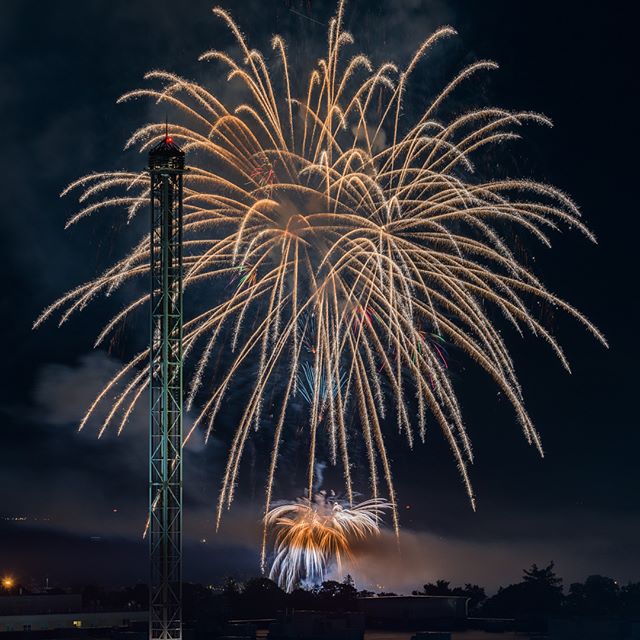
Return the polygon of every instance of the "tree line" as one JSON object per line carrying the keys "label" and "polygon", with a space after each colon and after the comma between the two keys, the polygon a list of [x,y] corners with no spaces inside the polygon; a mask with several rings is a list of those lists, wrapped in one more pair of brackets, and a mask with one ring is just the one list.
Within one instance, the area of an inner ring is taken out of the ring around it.
{"label": "tree line", "polygon": [[562,578],[557,575],[554,569],[554,562],[540,568],[535,564],[523,571],[522,579],[518,582],[499,589],[494,595],[487,597],[484,589],[476,585],[467,584],[463,587],[451,587],[449,582],[442,580],[424,585],[422,590],[412,592],[417,595],[456,595],[469,597],[469,615],[489,617],[527,618],[532,617],[605,617],[616,616],[627,617],[640,615],[640,582],[632,582],[626,585],[621,585],[613,579],[602,575],[591,575],[583,582],[571,583],[565,591]]}
{"label": "tree line", "polygon": [[[536,619],[555,617],[640,617],[640,581],[621,585],[613,579],[602,575],[591,575],[583,582],[571,583],[564,589],[563,580],[555,573],[554,562],[550,563],[540,568],[535,564],[525,570],[519,582],[502,587],[493,595],[487,596],[484,588],[473,583],[455,587],[446,579],[424,584],[422,588],[413,591],[412,595],[459,596],[468,598],[469,617]],[[241,582],[229,577],[221,588],[189,583],[183,585],[183,602],[185,622],[214,618],[271,618],[283,609],[299,609],[333,611],[346,611],[355,609],[357,598],[400,594],[359,590],[349,575],[342,581],[329,580],[311,587],[301,586],[290,593],[283,591],[277,584],[265,577],[257,577]],[[148,605],[148,591],[146,585],[137,586],[113,591],[91,586],[73,589],[83,593],[83,607],[89,610],[112,609],[145,609]],[[6,592],[15,591],[17,586]]]}
{"label": "tree line", "polygon": [[[455,587],[445,580],[424,584],[422,589],[413,590],[412,595],[459,596],[468,598],[469,617],[536,619],[555,617],[640,617],[640,581],[621,585],[613,579],[602,575],[591,575],[583,582],[572,583],[564,590],[562,578],[555,573],[554,562],[550,563],[540,568],[535,564],[524,570],[520,581],[500,588],[493,596],[487,596],[484,588],[473,583]],[[289,608],[340,611],[354,609],[356,598],[399,594],[388,592],[377,593],[357,589],[352,577],[348,576],[341,582],[331,580],[312,587],[301,587],[288,594],[267,578],[253,578],[242,585],[233,579],[228,579],[221,591],[227,604],[233,611],[248,617],[250,611],[257,617],[268,617],[278,610]]]}

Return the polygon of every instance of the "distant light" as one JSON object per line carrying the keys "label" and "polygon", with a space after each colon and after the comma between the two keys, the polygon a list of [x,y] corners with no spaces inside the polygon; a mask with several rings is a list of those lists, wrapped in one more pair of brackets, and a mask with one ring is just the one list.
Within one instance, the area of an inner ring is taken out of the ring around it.
{"label": "distant light", "polygon": [[118,511],[118,509],[117,508],[113,508],[112,511],[113,513],[117,513]]}
{"label": "distant light", "polygon": [[173,138],[171,136],[167,136],[166,138],[166,142],[170,144],[171,143],[173,143]]}
{"label": "distant light", "polygon": [[9,576],[5,576],[2,580],[2,586],[6,589],[11,589],[14,585],[14,579]]}

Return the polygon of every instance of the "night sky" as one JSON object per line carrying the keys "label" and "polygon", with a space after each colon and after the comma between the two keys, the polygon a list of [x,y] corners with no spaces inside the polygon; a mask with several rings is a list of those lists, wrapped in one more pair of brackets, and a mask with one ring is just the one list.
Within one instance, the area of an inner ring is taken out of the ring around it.
{"label": "night sky", "polygon": [[[573,375],[566,374],[547,346],[533,338],[508,337],[531,414],[542,435],[546,456],[543,460],[526,444],[512,412],[493,387],[459,354],[452,354],[451,369],[477,455],[472,472],[479,510],[471,510],[446,443],[435,431],[411,453],[400,441],[391,444],[403,531],[400,558],[390,535],[362,553],[358,584],[406,591],[438,578],[483,584],[489,589],[518,580],[524,567],[554,560],[565,584],[599,572],[623,582],[640,579],[640,515],[637,459],[640,443],[637,414],[638,299],[634,265],[638,252],[637,165],[631,94],[636,78],[631,23],[622,3],[442,0],[350,1],[345,20],[361,48],[377,62],[390,59],[406,64],[411,51],[436,27],[451,23],[461,34],[414,77],[424,95],[463,64],[479,59],[495,59],[502,68],[473,82],[457,100],[544,112],[555,122],[552,130],[527,125],[523,140],[486,157],[485,174],[509,173],[551,182],[572,196],[600,241],[594,246],[576,232],[554,235],[552,250],[527,245],[529,258],[548,287],[583,311],[607,336],[611,349],[603,349],[576,323],[558,313],[550,321],[572,364]],[[77,434],[78,420],[101,385],[146,338],[146,323],[134,324],[103,350],[92,351],[93,340],[110,312],[120,308],[125,298],[99,299],[59,330],[54,321],[34,332],[30,327],[40,311],[59,295],[101,271],[131,245],[147,222],[127,227],[118,212],[107,211],[64,232],[64,223],[78,203],[57,196],[70,181],[90,171],[143,168],[145,157],[121,148],[132,129],[160,115],[148,103],[114,104],[122,93],[142,85],[144,72],[161,67],[222,89],[225,80],[214,66],[196,62],[202,50],[231,47],[231,38],[211,12],[210,0],[181,3],[165,0],[40,2],[4,0],[0,4],[0,51],[3,201],[2,263],[3,381],[1,387],[0,568],[26,584],[90,582],[125,584],[147,579],[146,550],[141,538],[147,499],[147,421],[142,408],[124,435],[97,440],[95,427]],[[186,452],[185,579],[218,583],[223,575],[249,576],[257,573],[257,529],[264,479],[260,473],[267,451],[255,445],[245,458],[240,496],[217,535],[212,522],[227,442],[215,438],[206,446],[194,441]],[[253,47],[267,50],[272,33],[285,34],[299,61],[314,60],[334,4],[325,0],[241,0],[223,3],[241,24]],[[294,491],[303,492],[301,476],[279,491]],[[241,406],[243,388],[231,400]]]}

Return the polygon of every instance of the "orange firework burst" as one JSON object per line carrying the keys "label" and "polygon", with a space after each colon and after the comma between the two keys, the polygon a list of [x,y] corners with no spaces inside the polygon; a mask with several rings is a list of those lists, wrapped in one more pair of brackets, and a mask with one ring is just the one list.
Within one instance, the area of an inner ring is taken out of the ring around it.
{"label": "orange firework burst", "polygon": [[303,498],[274,507],[265,515],[265,529],[274,533],[274,557],[269,577],[289,592],[303,581],[314,583],[322,582],[328,570],[335,564],[338,572],[342,571],[343,561],[352,559],[351,546],[353,542],[378,534],[383,511],[393,505],[382,499],[371,499],[352,506],[334,497],[328,497],[324,491],[316,494],[313,501]]}
{"label": "orange firework burst", "polygon": [[[567,370],[568,363],[556,339],[531,310],[539,301],[563,309],[606,344],[597,327],[571,306],[549,291],[509,247],[506,239],[522,232],[549,246],[548,234],[567,224],[594,240],[571,199],[554,187],[527,179],[482,180],[473,174],[476,152],[485,147],[514,140],[525,123],[551,124],[540,114],[485,107],[449,117],[442,107],[461,84],[498,65],[481,60],[462,69],[436,93],[416,120],[408,121],[402,107],[413,73],[440,41],[456,34],[451,27],[440,28],[423,42],[404,68],[387,61],[376,68],[364,54],[343,55],[354,38],[343,29],[343,1],[328,26],[327,54],[305,75],[291,74],[284,40],[276,35],[271,42],[277,60],[271,69],[264,54],[250,47],[230,15],[219,7],[213,12],[227,24],[240,52],[237,58],[220,50],[208,51],[200,57],[225,68],[228,81],[242,86],[246,101],[227,104],[213,91],[169,72],[152,71],[145,77],[161,86],[131,91],[121,101],[147,97],[179,113],[170,130],[192,161],[184,178],[184,285],[187,296],[194,287],[207,287],[206,306],[185,319],[184,334],[186,369],[190,374],[187,407],[196,409],[192,430],[202,426],[209,438],[225,399],[242,373],[252,377],[231,442],[218,505],[217,523],[234,498],[243,452],[252,431],[268,428],[272,443],[265,502],[269,514],[279,454],[293,422],[288,419],[305,362],[312,385],[309,394],[307,492],[312,496],[319,439],[325,441],[331,463],[341,466],[348,503],[353,504],[354,450],[365,449],[371,494],[377,500],[383,483],[391,505],[397,505],[387,438],[393,422],[410,447],[425,437],[431,421],[446,437],[473,507],[476,501],[467,469],[474,455],[440,340],[482,368],[510,403],[527,441],[542,453],[542,442],[529,416],[511,355],[496,319],[545,339]],[[91,174],[72,183],[63,194],[80,190],[81,210],[70,218],[68,227],[110,206],[125,207],[129,221],[147,206],[150,187],[147,173],[109,172]],[[138,239],[131,252],[95,279],[68,292],[43,312],[36,325],[58,312],[62,323],[100,294],[108,295],[125,283],[149,276],[149,236]],[[113,425],[121,431],[146,388],[148,350],[136,354],[110,381],[87,410],[81,429],[102,403],[109,404],[100,434]],[[165,137],[165,124],[153,122],[138,129],[126,144],[146,151]],[[130,316],[145,308],[149,295],[140,295],[118,312],[98,335],[96,346]],[[262,415],[266,396],[278,407],[272,419]],[[212,372],[211,355],[217,349],[223,354]],[[240,274],[239,286],[217,286]],[[438,340],[425,340],[420,333],[426,326]]]}

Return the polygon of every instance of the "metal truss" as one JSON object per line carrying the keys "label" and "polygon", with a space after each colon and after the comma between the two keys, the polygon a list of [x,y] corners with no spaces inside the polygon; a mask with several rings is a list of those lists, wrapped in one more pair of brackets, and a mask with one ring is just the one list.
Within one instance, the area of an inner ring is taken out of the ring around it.
{"label": "metal truss", "polygon": [[167,134],[164,140],[149,152],[149,169],[151,180],[151,245],[150,250],[151,294],[150,367],[150,482],[149,497],[150,523],[149,534],[151,571],[150,582],[150,640],[182,640],[181,590],[182,586],[182,403],[183,390],[182,355],[183,318],[182,313],[182,213],[184,154]]}

